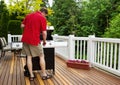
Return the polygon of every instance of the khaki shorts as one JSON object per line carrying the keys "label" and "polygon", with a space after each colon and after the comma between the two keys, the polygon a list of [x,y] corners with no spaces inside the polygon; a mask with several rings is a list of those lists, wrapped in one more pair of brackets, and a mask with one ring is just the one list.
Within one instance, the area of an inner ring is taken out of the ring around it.
{"label": "khaki shorts", "polygon": [[43,50],[43,48],[41,44],[40,44],[37,46],[32,45],[24,43],[23,44],[22,54],[27,55],[25,56],[30,56],[34,57],[39,56],[44,53]]}

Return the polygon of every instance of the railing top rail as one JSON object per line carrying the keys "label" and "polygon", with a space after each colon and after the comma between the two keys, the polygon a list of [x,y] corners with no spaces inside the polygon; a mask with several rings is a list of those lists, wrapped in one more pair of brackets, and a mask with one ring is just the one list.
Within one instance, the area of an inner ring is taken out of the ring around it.
{"label": "railing top rail", "polygon": [[11,37],[22,37],[22,35],[11,35]]}
{"label": "railing top rail", "polygon": [[91,38],[92,42],[93,41],[105,42],[116,43],[120,43],[120,39],[116,38],[104,38],[94,37],[96,38]]}
{"label": "railing top rail", "polygon": [[58,36],[52,35],[53,38],[57,38],[58,40],[58,38],[61,39],[69,39],[69,36]]}
{"label": "railing top rail", "polygon": [[90,38],[86,37],[74,37],[73,40],[88,40]]}
{"label": "railing top rail", "polygon": [[[93,41],[97,42],[97,41],[101,42],[105,42],[116,43],[120,43],[120,39],[118,38],[104,38],[94,37],[96,38],[92,37],[93,38],[89,37],[73,37],[73,40],[87,40],[91,39]],[[53,38],[61,39],[66,40],[70,39],[69,38],[69,36],[61,36],[59,35],[55,36],[57,35],[52,35]],[[9,35],[12,37],[22,37],[22,35]]]}

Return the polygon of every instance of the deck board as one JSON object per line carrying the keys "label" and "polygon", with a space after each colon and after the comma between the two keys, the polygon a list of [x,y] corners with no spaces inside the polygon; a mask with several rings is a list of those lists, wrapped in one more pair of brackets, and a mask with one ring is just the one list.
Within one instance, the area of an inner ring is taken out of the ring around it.
{"label": "deck board", "polygon": [[24,68],[23,68],[25,64],[26,63],[25,58],[19,57],[14,55],[8,52],[6,56],[1,58],[0,61],[0,85],[120,85],[120,77],[117,77],[111,74],[105,72],[98,69],[92,68],[90,70],[86,70],[78,69],[68,68],[64,60],[63,60],[57,56],[55,58],[55,76],[54,74],[53,78],[46,80],[42,80],[41,77],[41,71],[35,71],[36,79],[35,77],[34,81],[29,81],[29,78],[24,76]]}

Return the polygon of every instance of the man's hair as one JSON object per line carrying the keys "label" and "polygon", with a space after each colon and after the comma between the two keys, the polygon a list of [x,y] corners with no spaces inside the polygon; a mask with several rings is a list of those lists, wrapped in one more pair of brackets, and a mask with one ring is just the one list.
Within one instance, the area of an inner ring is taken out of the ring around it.
{"label": "man's hair", "polygon": [[48,10],[44,7],[40,9],[40,11],[46,13],[44,14],[48,14]]}

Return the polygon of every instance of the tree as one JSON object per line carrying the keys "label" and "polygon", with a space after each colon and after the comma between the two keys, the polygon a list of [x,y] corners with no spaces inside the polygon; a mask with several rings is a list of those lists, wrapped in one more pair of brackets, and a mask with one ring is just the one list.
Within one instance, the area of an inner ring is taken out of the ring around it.
{"label": "tree", "polygon": [[[10,0],[8,7],[10,15],[11,15],[11,18],[17,19],[21,19],[22,20],[26,14],[31,13],[29,12],[35,11],[40,9],[40,5],[43,4],[42,0]],[[14,16],[14,17],[13,18],[13,16]]]}
{"label": "tree", "polygon": [[7,28],[8,29],[8,33],[12,34],[13,35],[21,35],[22,33],[22,29],[20,28],[21,22],[20,20],[9,20]]}
{"label": "tree", "polygon": [[118,10],[118,6],[120,5],[120,1],[118,0],[90,0],[88,1],[82,2],[81,13],[81,29],[82,33],[87,35],[94,34],[97,36],[101,37],[105,32],[107,27],[108,28],[110,25],[110,20],[119,13]]}
{"label": "tree", "polygon": [[7,37],[7,26],[9,19],[9,14],[5,3],[3,2],[5,1],[0,1],[0,36],[5,37]]}
{"label": "tree", "polygon": [[82,24],[81,22],[82,27],[84,27],[88,35],[91,34],[96,34],[96,36],[102,36],[100,35],[104,34],[104,32],[107,26],[108,28],[109,24],[109,20],[111,11],[111,7],[110,9],[111,5],[110,0],[90,0],[86,2],[83,2],[82,4],[82,9],[81,7],[82,12],[81,10],[82,17],[81,15]]}
{"label": "tree", "polygon": [[77,3],[73,0],[68,1],[66,0],[65,1],[59,0],[55,0],[54,2],[53,9],[55,13],[54,14],[52,18],[52,22],[55,27],[55,33],[63,34],[64,35],[68,35],[73,33],[77,36],[87,36],[91,34],[96,34],[96,36],[100,36],[104,34],[106,27],[110,26],[109,25],[109,19],[111,18],[112,8],[111,0],[97,0],[81,1],[83,2],[79,1]]}
{"label": "tree", "polygon": [[115,38],[120,38],[120,14],[119,14],[113,18],[110,23],[110,27],[106,29],[106,31],[104,35],[103,34],[104,37]]}
{"label": "tree", "polygon": [[[23,20],[23,19],[25,16],[27,14],[34,11],[38,10],[42,7],[46,7],[46,5],[48,2],[47,1],[49,0],[18,0],[20,1],[16,0],[10,0],[9,6],[8,7],[10,15],[10,19],[13,20]],[[49,7],[48,10],[49,15],[51,15],[53,12]]]}
{"label": "tree", "polygon": [[120,38],[120,1],[118,0],[113,0],[112,2],[111,0],[113,12],[112,11],[111,16],[112,18],[110,20],[110,26],[106,29],[104,34],[103,37],[117,38]]}
{"label": "tree", "polygon": [[63,35],[66,35],[73,34],[78,24],[79,18],[77,18],[79,13],[79,9],[78,6],[77,6],[75,1],[73,0],[55,0],[52,8],[54,12],[53,16],[51,17],[51,21],[54,26],[55,29],[54,32],[55,33]]}

